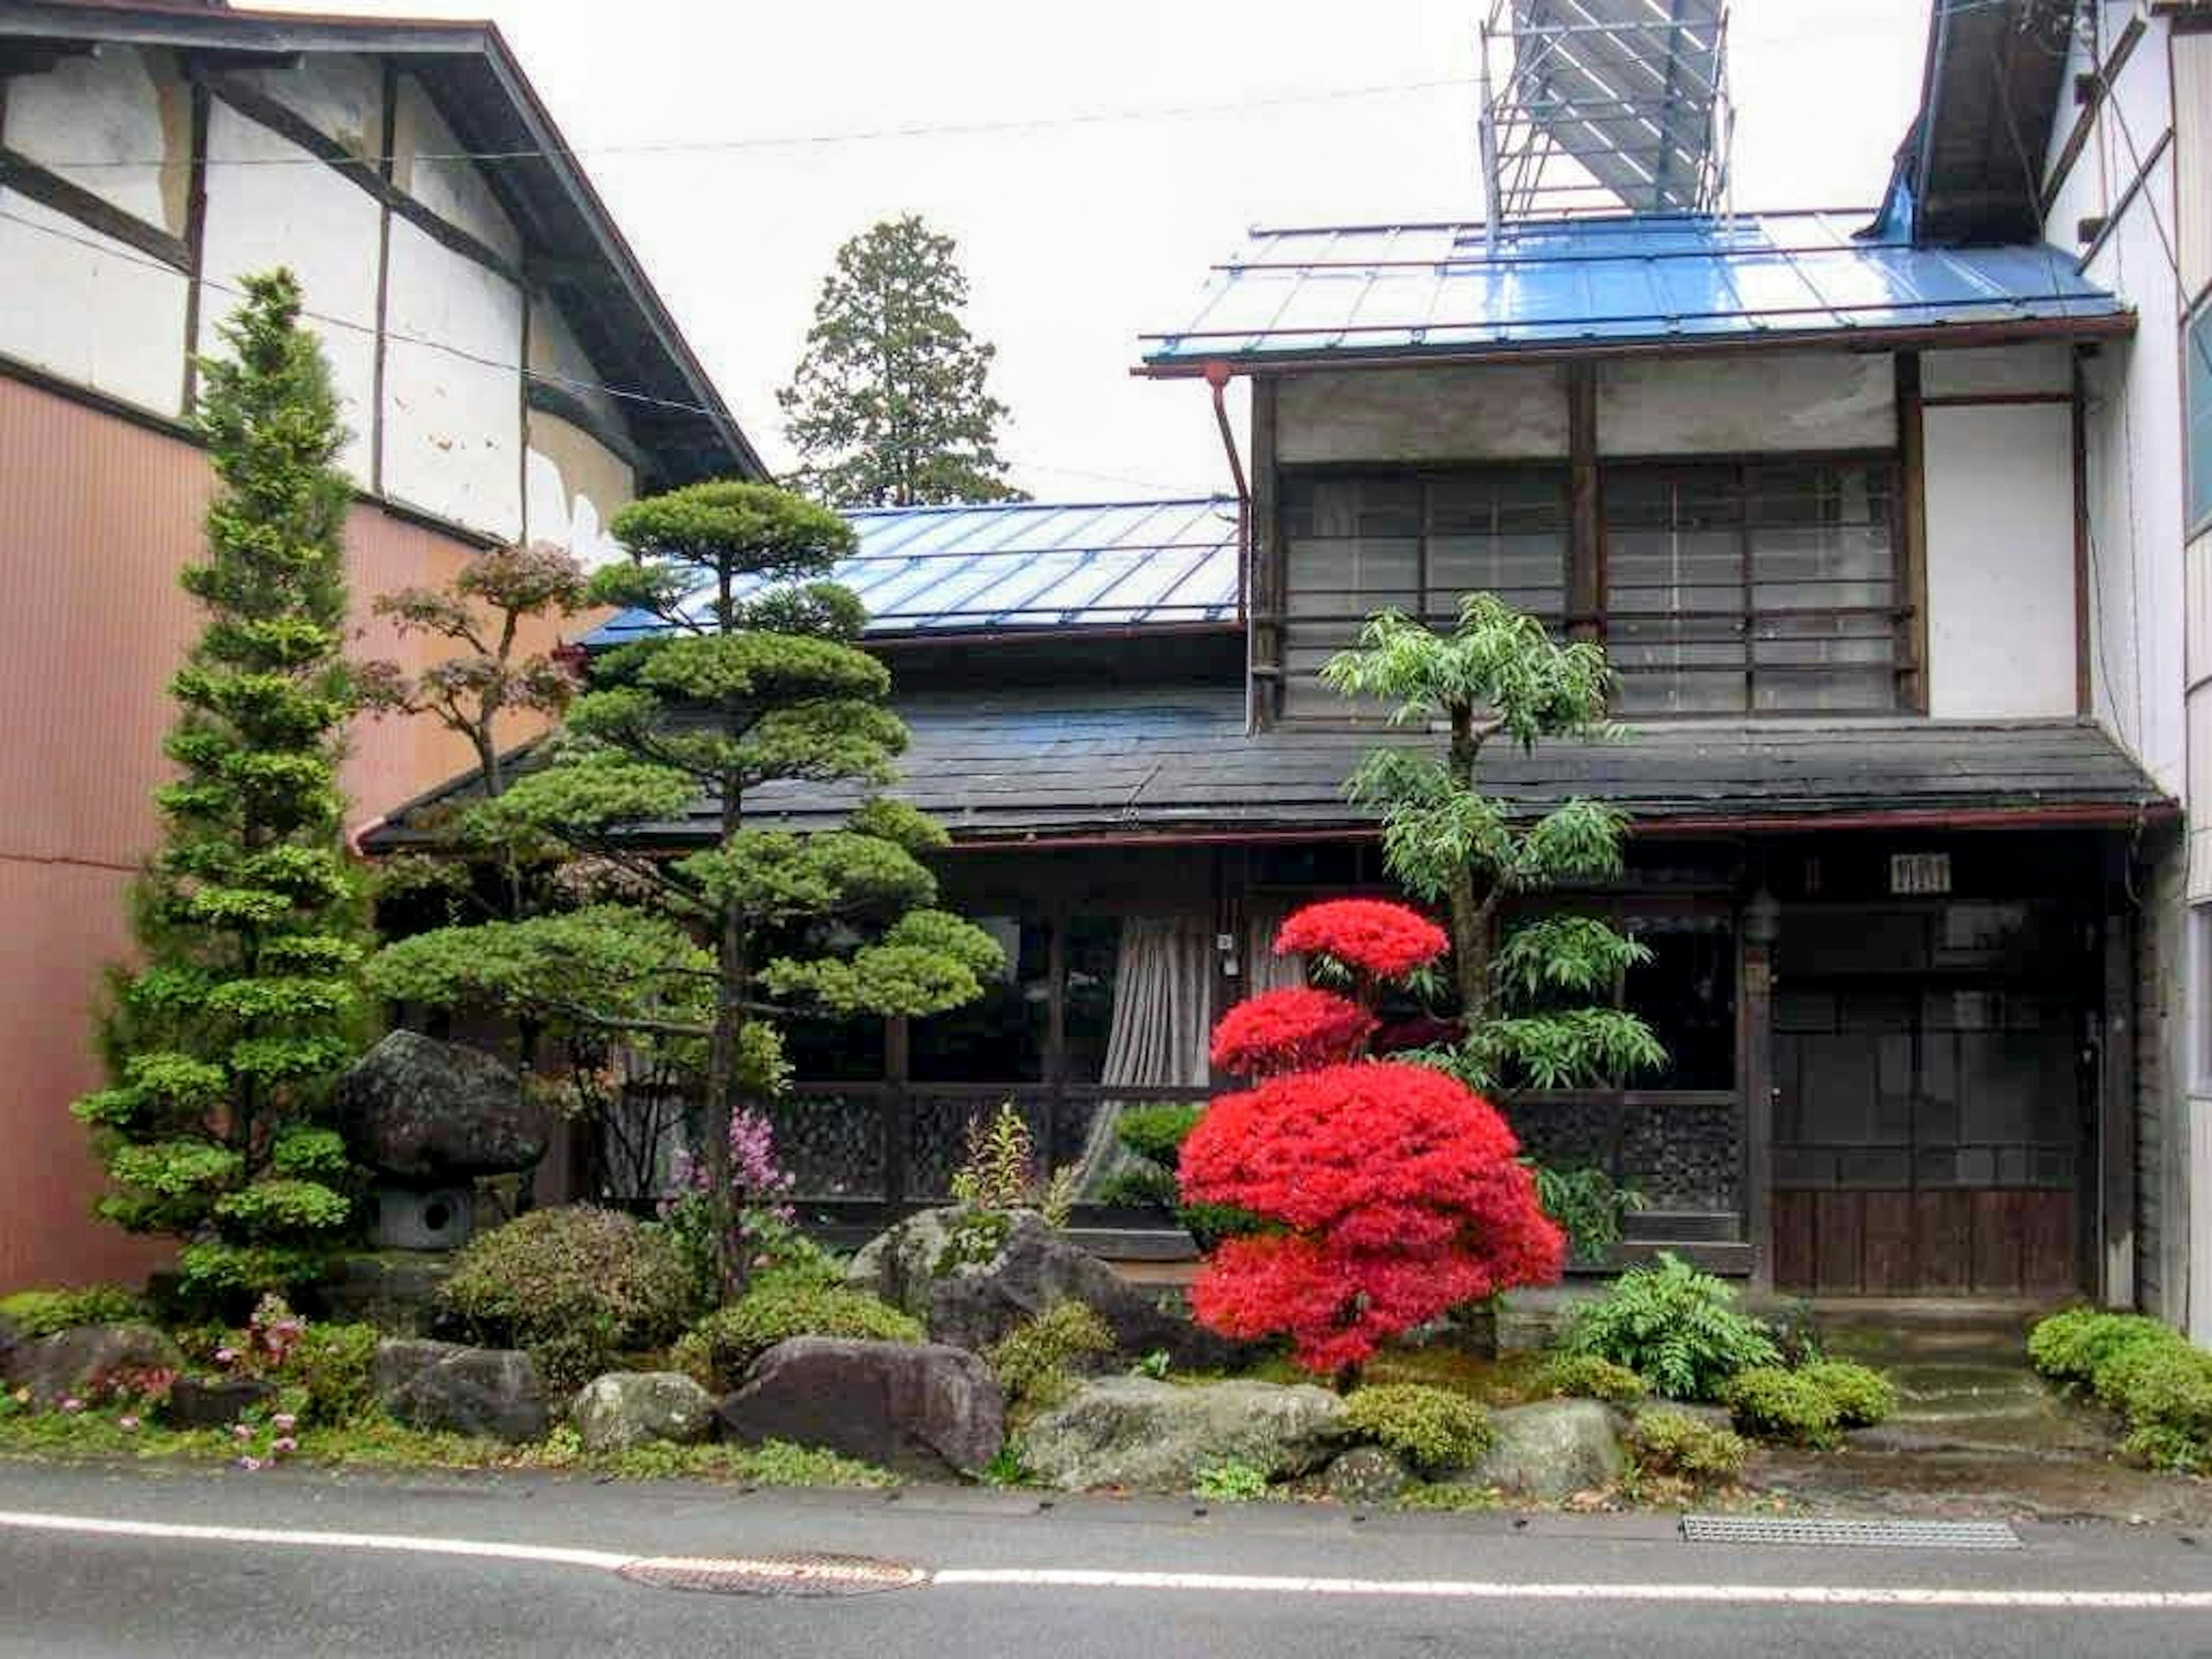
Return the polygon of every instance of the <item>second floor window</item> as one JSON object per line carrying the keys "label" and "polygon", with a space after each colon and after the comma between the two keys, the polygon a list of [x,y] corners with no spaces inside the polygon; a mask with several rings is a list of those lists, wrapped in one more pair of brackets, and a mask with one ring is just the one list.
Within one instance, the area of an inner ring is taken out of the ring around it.
{"label": "second floor window", "polygon": [[1621,684],[1616,704],[1625,714],[1878,713],[1898,709],[1902,653],[1892,466],[1885,460],[1820,459],[1735,465],[1619,465],[1601,474],[1606,530],[1605,640]]}
{"label": "second floor window", "polygon": [[1352,710],[1315,678],[1329,657],[1351,645],[1369,615],[1396,609],[1436,626],[1450,626],[1464,595],[1486,590],[1558,629],[1565,620],[1567,568],[1566,474],[1564,468],[1526,467],[1460,472],[1291,473],[1284,475],[1281,514],[1287,589],[1284,623],[1285,709],[1291,716],[1343,716]]}

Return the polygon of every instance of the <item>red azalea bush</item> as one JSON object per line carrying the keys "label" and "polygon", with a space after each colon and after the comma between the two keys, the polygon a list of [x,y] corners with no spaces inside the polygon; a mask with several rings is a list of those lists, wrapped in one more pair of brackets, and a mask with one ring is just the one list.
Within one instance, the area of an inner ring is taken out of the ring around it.
{"label": "red azalea bush", "polygon": [[1304,907],[1289,916],[1277,934],[1275,954],[1321,953],[1360,971],[1385,979],[1398,978],[1443,956],[1449,945],[1447,935],[1432,921],[1403,905],[1376,900],[1350,899],[1324,902]]}
{"label": "red azalea bush", "polygon": [[1430,1069],[1395,1061],[1342,1065],[1270,1079],[1252,1090],[1217,1098],[1184,1145],[1178,1167],[1185,1201],[1237,1206],[1287,1230],[1226,1241],[1192,1287],[1193,1308],[1208,1327],[1242,1340],[1288,1334],[1298,1363],[1315,1372],[1336,1373],[1365,1362],[1382,1341],[1455,1306],[1511,1286],[1556,1280],[1564,1265],[1564,1236],[1540,1210],[1532,1174],[1516,1161],[1517,1142],[1500,1115],[1461,1084]]}
{"label": "red azalea bush", "polygon": [[[1232,1008],[1216,1026],[1212,1058],[1220,1070],[1261,1079],[1254,1088],[1215,1099],[1184,1143],[1176,1166],[1184,1204],[1226,1206],[1260,1218],[1264,1230],[1226,1240],[1209,1260],[1190,1292],[1196,1316],[1211,1328],[1239,1340],[1289,1335],[1297,1363],[1317,1373],[1341,1375],[1365,1363],[1382,1342],[1459,1305],[1516,1285],[1555,1281],[1563,1269],[1565,1240],[1540,1207],[1532,1172],[1517,1161],[1518,1141],[1496,1109],[1455,1079],[1419,1065],[1363,1059],[1378,1024],[1365,1006],[1328,993],[1297,988],[1266,993]],[[1316,903],[1292,915],[1278,934],[1277,952],[1322,952],[1360,974],[1364,993],[1437,958],[1448,946],[1443,933],[1415,911],[1382,901],[1352,900]]]}
{"label": "red azalea bush", "polygon": [[1232,1075],[1254,1079],[1350,1060],[1361,1054],[1377,1023],[1372,1015],[1348,999],[1324,991],[1299,987],[1266,991],[1232,1006],[1215,1025],[1210,1055],[1213,1067]]}

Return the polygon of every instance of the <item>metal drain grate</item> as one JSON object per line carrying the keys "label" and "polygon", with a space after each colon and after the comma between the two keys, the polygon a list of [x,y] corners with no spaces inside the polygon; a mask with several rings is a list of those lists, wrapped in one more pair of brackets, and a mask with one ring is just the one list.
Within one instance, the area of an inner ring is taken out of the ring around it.
{"label": "metal drain grate", "polygon": [[788,1597],[852,1596],[913,1587],[925,1583],[927,1573],[906,1564],[859,1556],[805,1553],[731,1558],[682,1557],[640,1559],[618,1568],[620,1577],[653,1588],[723,1594]]}
{"label": "metal drain grate", "polygon": [[2018,1536],[2006,1522],[1893,1519],[1862,1520],[1741,1516],[1687,1516],[1682,1519],[1684,1540],[1700,1544],[1812,1546],[1819,1547],[1966,1550],[2011,1550],[2023,1547]]}

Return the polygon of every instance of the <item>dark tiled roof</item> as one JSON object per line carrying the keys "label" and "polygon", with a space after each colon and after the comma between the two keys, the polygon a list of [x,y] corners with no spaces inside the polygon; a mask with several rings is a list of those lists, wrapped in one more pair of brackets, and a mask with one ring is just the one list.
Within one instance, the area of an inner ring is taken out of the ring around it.
{"label": "dark tiled roof", "polygon": [[[1292,728],[1247,736],[1241,692],[1232,687],[950,692],[901,700],[913,738],[898,794],[938,816],[961,839],[993,840],[1124,834],[1240,834],[1360,828],[1363,820],[1342,803],[1341,782],[1377,741],[1435,741],[1370,730]],[[1497,747],[1485,759],[1485,787],[1533,815],[1577,793],[1606,798],[1649,830],[1759,826],[1937,815],[2126,823],[2172,805],[2104,732],[2081,721],[1967,723],[1880,719],[1846,722],[1652,723],[1618,743],[1547,744],[1531,757]],[[851,805],[849,792],[781,784],[748,794],[748,821],[804,828],[830,823]],[[712,804],[703,800],[688,818],[642,830],[641,839],[689,842],[712,834]],[[403,843],[404,831],[371,836],[372,848]]]}

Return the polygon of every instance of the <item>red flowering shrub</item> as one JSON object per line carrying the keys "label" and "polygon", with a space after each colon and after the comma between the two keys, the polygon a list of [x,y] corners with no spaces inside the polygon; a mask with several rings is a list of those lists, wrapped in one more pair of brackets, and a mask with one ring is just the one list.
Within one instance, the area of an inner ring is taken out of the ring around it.
{"label": "red flowering shrub", "polygon": [[1275,954],[1322,953],[1359,971],[1385,979],[1397,978],[1443,955],[1449,945],[1446,934],[1437,924],[1405,906],[1383,901],[1351,899],[1324,902],[1304,907],[1289,916],[1277,934]]}
{"label": "red flowering shrub", "polygon": [[1499,1114],[1462,1085],[1424,1066],[1376,1061],[1271,1078],[1252,1090],[1217,1098],[1185,1144],[1178,1168],[1185,1200],[1236,1206],[1286,1230],[1225,1242],[1191,1289],[1194,1309],[1207,1326],[1238,1339],[1288,1334],[1298,1364],[1329,1374],[1364,1363],[1381,1341],[1461,1304],[1515,1285],[1556,1280],[1563,1267],[1564,1237],[1540,1209],[1532,1174],[1515,1160],[1518,1143]]}
{"label": "red flowering shrub", "polygon": [[1356,1003],[1331,993],[1300,987],[1267,991],[1233,1006],[1215,1025],[1210,1056],[1214,1067],[1235,1076],[1257,1078],[1350,1060],[1359,1056],[1378,1022]]}

